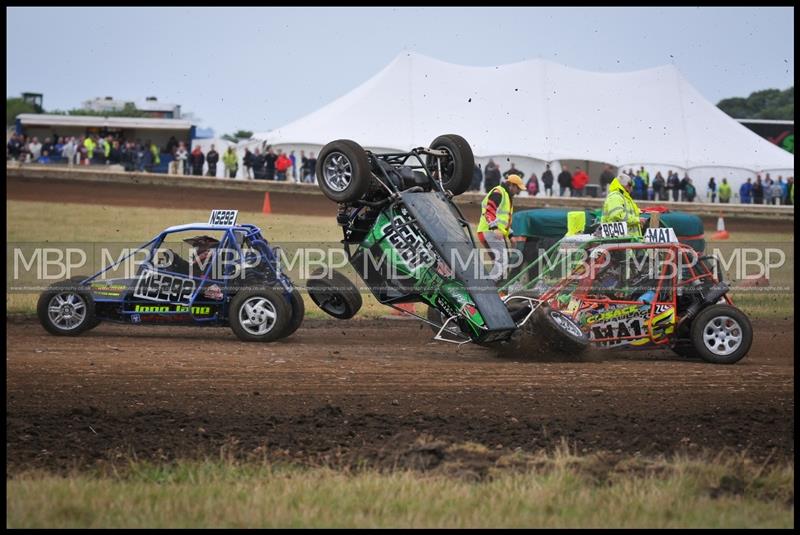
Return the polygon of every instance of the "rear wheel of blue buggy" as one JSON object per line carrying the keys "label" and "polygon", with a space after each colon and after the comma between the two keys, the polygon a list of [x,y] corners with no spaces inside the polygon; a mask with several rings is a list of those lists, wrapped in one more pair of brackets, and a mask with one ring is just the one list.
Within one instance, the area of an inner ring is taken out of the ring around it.
{"label": "rear wheel of blue buggy", "polygon": [[37,315],[43,327],[51,334],[63,336],[76,336],[99,325],[100,321],[96,318],[94,301],[90,291],[79,283],[86,277],[74,277],[68,280],[59,282],[52,285],[40,295],[37,305]]}

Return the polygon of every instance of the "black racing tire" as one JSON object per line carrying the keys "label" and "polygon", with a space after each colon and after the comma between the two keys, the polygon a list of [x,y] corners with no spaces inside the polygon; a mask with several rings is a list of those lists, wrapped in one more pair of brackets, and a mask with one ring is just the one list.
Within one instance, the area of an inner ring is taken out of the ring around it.
{"label": "black racing tire", "polygon": [[535,311],[530,319],[522,328],[527,334],[532,335],[531,340],[541,339],[549,349],[568,354],[578,354],[586,350],[590,343],[589,337],[581,331],[579,325],[569,317],[547,305],[543,304]]}
{"label": "black racing tire", "polygon": [[350,319],[359,311],[363,303],[361,295],[357,287],[344,275],[333,270],[323,276],[324,268],[319,268],[313,272],[307,282],[308,293],[312,300],[321,310],[338,319]]}
{"label": "black racing tire", "polygon": [[291,294],[291,298],[292,318],[284,334],[284,338],[293,334],[301,325],[305,314],[305,308],[303,299],[299,291],[295,288],[293,288]]}
{"label": "black racing tire", "polygon": [[[261,288],[245,289],[238,292],[231,300],[229,310],[229,324],[234,333],[241,341],[271,342],[284,337],[292,319],[292,308],[281,290],[267,287]],[[248,304],[250,309],[250,314],[248,317]],[[268,317],[272,312],[273,318]]]}
{"label": "black racing tire", "polygon": [[331,200],[344,203],[359,201],[367,192],[372,180],[369,158],[365,150],[357,143],[351,140],[341,139],[330,142],[323,147],[318,157],[315,171],[320,190]]}
{"label": "black racing tire", "polygon": [[[471,184],[474,167],[474,156],[470,145],[463,137],[453,134],[446,134],[438,137],[431,143],[429,148],[437,150],[445,150],[451,155],[441,162],[442,170],[442,185],[445,190],[451,191],[454,195],[458,195],[466,191]],[[440,158],[428,155],[426,159],[426,166],[431,176],[435,176],[434,172],[438,172],[438,162]]]}
{"label": "black racing tire", "polygon": [[704,309],[692,320],[691,335],[692,346],[699,357],[708,362],[716,364],[733,364],[742,359],[748,352],[752,344],[753,336],[753,329],[749,318],[739,309],[727,304],[715,304]]}
{"label": "black racing tire", "polygon": [[[49,333],[59,336],[76,336],[99,325],[100,321],[96,318],[94,301],[90,291],[84,287],[80,287],[78,283],[86,277],[74,277],[65,281],[61,281],[53,284],[40,295],[37,304],[37,315],[41,324]],[[51,308],[59,305],[70,308],[63,314],[51,317]],[[72,320],[74,315],[83,316],[78,319]]]}

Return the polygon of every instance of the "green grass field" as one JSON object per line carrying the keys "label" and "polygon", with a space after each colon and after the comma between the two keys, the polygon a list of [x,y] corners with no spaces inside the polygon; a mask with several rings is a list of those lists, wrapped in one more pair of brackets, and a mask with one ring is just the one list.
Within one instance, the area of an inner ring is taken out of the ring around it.
{"label": "green grass field", "polygon": [[[30,471],[7,480],[7,526],[15,528],[43,528],[338,527],[476,528],[480,527],[721,528],[793,528],[793,466],[764,467],[741,457],[702,461],[681,458],[653,460],[634,458],[610,465],[602,456],[575,457],[564,449],[551,455],[531,456],[522,470],[504,470],[502,457],[486,479],[477,480],[407,471],[380,473],[373,471],[345,472],[321,468],[303,469],[256,462],[243,463],[221,460],[154,465],[134,463],[110,473],[81,473],[66,477]],[[507,465],[523,459],[505,459]]]}

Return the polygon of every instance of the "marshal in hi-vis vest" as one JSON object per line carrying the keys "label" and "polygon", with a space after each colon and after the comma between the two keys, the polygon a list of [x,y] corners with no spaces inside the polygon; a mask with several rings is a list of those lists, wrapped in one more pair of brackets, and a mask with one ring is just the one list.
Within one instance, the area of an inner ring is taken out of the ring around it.
{"label": "marshal in hi-vis vest", "polygon": [[490,196],[496,189],[501,193],[501,201],[496,210],[496,218],[497,228],[504,236],[508,236],[511,223],[512,213],[512,207],[510,197],[507,191],[501,186],[496,186],[486,195],[481,204],[482,211],[480,220],[477,228],[477,232],[486,232],[490,230],[489,224],[486,218],[486,212]]}

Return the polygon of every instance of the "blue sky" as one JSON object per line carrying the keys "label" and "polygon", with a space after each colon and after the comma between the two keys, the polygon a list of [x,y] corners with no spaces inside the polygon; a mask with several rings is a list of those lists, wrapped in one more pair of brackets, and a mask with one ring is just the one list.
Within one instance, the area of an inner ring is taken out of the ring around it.
{"label": "blue sky", "polygon": [[484,67],[543,57],[575,68],[604,72],[631,71],[672,63],[712,102],[766,88],[786,89],[794,84],[794,8],[592,8],[584,7],[562,8],[250,8],[7,8],[7,97],[14,97],[25,91],[44,93],[44,109],[72,109],[91,98],[108,96],[138,101],[154,94],[161,101],[176,103],[199,118],[198,127],[213,128],[218,136],[239,129],[265,131],[293,121],[336,99],[370,78],[405,49],[454,63]]}

